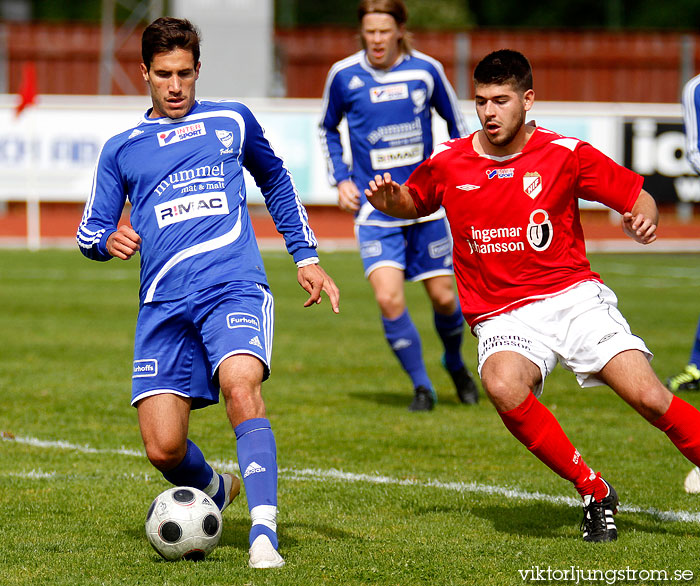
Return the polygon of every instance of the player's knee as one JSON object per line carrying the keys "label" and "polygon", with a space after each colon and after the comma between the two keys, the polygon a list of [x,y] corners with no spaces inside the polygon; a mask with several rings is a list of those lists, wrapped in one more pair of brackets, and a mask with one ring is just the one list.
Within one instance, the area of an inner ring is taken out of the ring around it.
{"label": "player's knee", "polygon": [[186,450],[186,446],[181,446],[174,442],[162,442],[156,443],[146,443],[146,453],[149,460],[155,468],[162,472],[166,472],[175,468],[184,458]]}
{"label": "player's knee", "polygon": [[457,307],[456,298],[453,292],[448,292],[448,293],[439,295],[438,297],[432,297],[431,299],[434,310],[443,315],[451,316],[455,311]]}
{"label": "player's knee", "polygon": [[652,422],[658,419],[666,413],[670,405],[673,396],[659,381],[658,385],[653,385],[640,390],[633,406],[646,420]]}
{"label": "player's knee", "polygon": [[375,298],[378,305],[383,316],[388,319],[397,319],[405,310],[405,302],[402,296],[389,292],[380,291],[375,294]]}
{"label": "player's knee", "polygon": [[513,401],[513,395],[517,393],[514,385],[509,381],[493,372],[489,373],[482,372],[481,380],[484,389],[488,397],[499,412],[509,410]]}

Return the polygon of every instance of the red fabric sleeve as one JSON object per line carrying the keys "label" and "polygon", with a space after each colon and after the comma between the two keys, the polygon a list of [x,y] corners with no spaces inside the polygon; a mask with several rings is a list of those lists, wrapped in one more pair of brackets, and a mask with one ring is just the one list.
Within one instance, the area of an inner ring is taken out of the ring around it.
{"label": "red fabric sleeve", "polygon": [[439,209],[442,202],[441,189],[439,195],[435,188],[436,183],[433,177],[432,170],[430,164],[432,159],[427,159],[413,171],[405,184],[408,188],[419,216],[427,216]]}
{"label": "red fabric sleeve", "polygon": [[582,143],[577,150],[579,169],[576,191],[576,196],[586,200],[599,202],[621,213],[625,213],[631,210],[641,191],[644,180],[642,176],[620,165],[587,143]]}

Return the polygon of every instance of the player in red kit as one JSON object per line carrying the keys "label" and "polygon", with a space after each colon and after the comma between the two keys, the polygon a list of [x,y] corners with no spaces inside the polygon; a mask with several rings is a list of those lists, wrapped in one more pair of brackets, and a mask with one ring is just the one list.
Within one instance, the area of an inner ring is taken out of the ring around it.
{"label": "player in red kit", "polygon": [[478,341],[479,371],[486,392],[509,431],[549,468],[573,483],[584,501],[583,540],[599,542],[618,538],[614,517],[619,499],[613,487],[585,463],[550,411],[539,400],[545,379],[558,362],[575,374],[581,387],[607,384],[650,423],[665,432],[678,449],[697,466],[700,462],[700,412],[664,388],[649,364],[652,355],[641,338],[634,336],[617,306],[616,296],[589,267],[579,215],[578,198],[600,202],[622,214],[622,230],[635,241],[645,245],[655,241],[658,213],[654,199],[642,188],[643,178],[611,160],[589,144],[526,123],[526,114],[534,103],[531,66],[521,53],[504,49],[487,55],[474,70],[475,103],[482,129],[465,138],[451,140],[438,146],[401,186],[387,173],[376,176],[365,192],[372,205],[390,215],[414,219],[444,206],[454,239],[454,264],[462,310]]}

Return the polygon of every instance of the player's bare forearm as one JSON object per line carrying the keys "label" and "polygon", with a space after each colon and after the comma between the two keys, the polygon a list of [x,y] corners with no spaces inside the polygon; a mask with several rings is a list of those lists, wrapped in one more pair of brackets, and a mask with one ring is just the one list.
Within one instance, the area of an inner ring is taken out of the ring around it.
{"label": "player's bare forearm", "polygon": [[622,220],[623,231],[632,239],[642,244],[649,244],[653,242],[657,239],[656,232],[659,218],[658,209],[653,198],[649,193],[642,189],[631,211],[624,214]]}
{"label": "player's bare forearm", "polygon": [[392,180],[390,173],[386,172],[383,176],[377,174],[374,180],[369,182],[369,188],[364,191],[370,204],[380,211],[394,217],[408,219],[416,219],[418,215],[415,205],[407,187]]}

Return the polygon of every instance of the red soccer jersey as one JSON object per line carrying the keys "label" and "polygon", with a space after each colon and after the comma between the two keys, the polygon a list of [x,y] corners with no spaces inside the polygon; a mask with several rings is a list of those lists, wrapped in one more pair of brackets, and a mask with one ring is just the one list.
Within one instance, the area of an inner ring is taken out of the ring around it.
{"label": "red soccer jersey", "polygon": [[406,183],[419,214],[427,215],[444,205],[454,241],[454,265],[462,311],[470,326],[490,317],[562,291],[584,280],[601,280],[599,275],[591,270],[585,251],[585,242],[578,209],[578,198],[599,202],[621,213],[630,211],[641,191],[643,180],[641,176],[619,165],[586,142],[537,128],[521,153],[508,157],[493,157],[477,154],[472,145],[474,135],[440,144],[430,157],[415,170]]}

